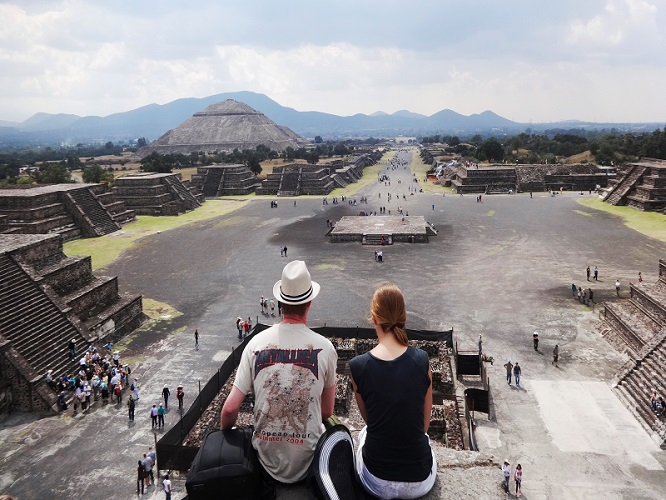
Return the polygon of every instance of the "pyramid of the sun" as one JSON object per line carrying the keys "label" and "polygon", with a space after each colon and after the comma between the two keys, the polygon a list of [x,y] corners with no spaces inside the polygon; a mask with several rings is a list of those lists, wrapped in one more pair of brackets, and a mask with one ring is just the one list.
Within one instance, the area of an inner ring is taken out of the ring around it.
{"label": "pyramid of the sun", "polygon": [[161,154],[177,153],[188,154],[195,152],[232,152],[236,147],[240,150],[253,149],[262,144],[275,151],[283,151],[289,146],[297,149],[305,143],[303,139],[287,127],[277,125],[264,115],[244,103],[229,99],[209,106],[202,111],[196,113],[190,118],[155,141],[137,152],[137,156],[142,158],[155,151]]}

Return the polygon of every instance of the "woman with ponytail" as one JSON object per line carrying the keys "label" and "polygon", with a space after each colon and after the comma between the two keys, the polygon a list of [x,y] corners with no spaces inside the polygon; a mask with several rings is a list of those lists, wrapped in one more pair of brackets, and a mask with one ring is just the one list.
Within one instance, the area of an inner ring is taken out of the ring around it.
{"label": "woman with ponytail", "polygon": [[374,292],[371,308],[371,316],[378,338],[378,345],[370,351],[356,357],[350,361],[353,388],[360,412],[367,425],[359,432],[356,456],[356,468],[362,484],[370,494],[383,499],[409,499],[421,497],[430,491],[436,478],[436,463],[427,432],[430,421],[432,402],[432,378],[427,354],[421,350],[410,346],[405,329],[406,309],[403,295],[396,285],[385,283]]}

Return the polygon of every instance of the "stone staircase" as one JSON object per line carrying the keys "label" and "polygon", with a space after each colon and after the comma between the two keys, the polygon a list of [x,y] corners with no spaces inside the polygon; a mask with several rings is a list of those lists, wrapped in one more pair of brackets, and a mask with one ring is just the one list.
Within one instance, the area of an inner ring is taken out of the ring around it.
{"label": "stone staircase", "polygon": [[336,173],[331,176],[331,177],[337,187],[345,188],[349,185],[342,177],[340,174]]}
{"label": "stone staircase", "polygon": [[94,193],[97,199],[115,222],[121,225],[131,222],[135,220],[135,211],[127,209],[123,201],[116,200],[111,190],[103,193]]}
{"label": "stone staircase", "polygon": [[294,196],[298,195],[299,180],[300,174],[298,171],[285,171],[282,175],[278,192],[278,196]]}
{"label": "stone staircase", "polygon": [[617,205],[626,204],[626,198],[628,194],[637,184],[642,175],[645,173],[646,168],[639,165],[630,165],[623,178],[619,179],[617,183],[605,196],[604,201],[606,201],[613,205]]}
{"label": "stone staircase", "polygon": [[205,197],[214,197],[218,196],[219,190],[219,185],[223,178],[223,173],[222,169],[213,168],[209,168],[206,173],[202,191]]}
{"label": "stone staircase", "polygon": [[617,395],[626,405],[652,437],[662,448],[666,449],[666,419],[655,414],[650,406],[651,396],[655,391],[664,398],[666,394],[666,375],[663,370],[666,365],[666,335],[663,335],[655,344],[650,347],[640,360],[630,363],[619,376],[614,386]]}
{"label": "stone staircase", "polygon": [[96,236],[102,236],[116,231],[120,229],[120,225],[113,219],[109,213],[100,203],[90,190],[86,189],[68,191],[64,196],[69,196],[74,202],[81,209],[92,225],[92,230]]}
{"label": "stone staircase", "polygon": [[[41,377],[49,369],[53,370],[54,375],[69,373],[75,368],[76,362],[88,346],[88,342],[74,325],[47,295],[13,259],[5,254],[0,254],[0,331],[3,336],[31,368],[33,376]],[[74,362],[70,361],[68,353],[68,344],[71,339],[76,339],[77,355]]]}
{"label": "stone staircase", "polygon": [[653,392],[666,398],[666,374],[664,370],[666,363],[666,260],[659,260],[660,278],[655,284],[630,285],[631,299],[606,304],[601,316],[603,321],[601,326],[602,334],[615,348],[628,354],[631,358],[618,375],[614,384],[618,397],[622,400],[651,435],[662,447],[666,447],[666,422],[655,415],[650,406],[650,399]]}
{"label": "stone staircase", "polygon": [[[608,338],[606,339],[619,350],[624,351],[631,357],[636,359],[641,350],[662,331],[664,324],[636,301],[631,300],[612,303],[606,303],[603,313],[605,321],[611,327],[605,337],[616,337],[612,340]],[[619,348],[623,343],[627,349]]]}
{"label": "stone staircase", "polygon": [[199,202],[190,191],[186,188],[178,177],[174,176],[166,176],[164,178],[165,184],[176,200],[179,200],[186,208],[186,210],[192,210],[202,205]]}
{"label": "stone staircase", "polygon": [[393,245],[393,234],[363,234],[362,239],[362,245],[377,245],[382,246],[382,236],[384,239],[384,245]]}

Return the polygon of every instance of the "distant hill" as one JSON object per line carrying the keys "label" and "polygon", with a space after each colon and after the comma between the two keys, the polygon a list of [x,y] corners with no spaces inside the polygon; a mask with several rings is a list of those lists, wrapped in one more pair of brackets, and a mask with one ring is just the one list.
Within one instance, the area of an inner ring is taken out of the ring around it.
{"label": "distant hill", "polygon": [[[300,111],[280,105],[265,95],[252,92],[230,92],[199,98],[183,98],[163,105],[151,104],[132,110],[103,117],[93,116],[80,117],[72,114],[58,114],[38,113],[21,123],[0,121],[0,145],[15,144],[75,143],[79,142],[131,140],[144,137],[150,141],[154,140],[212,104],[229,99],[240,101],[262,113],[277,124],[285,126],[304,137],[321,136],[325,138],[354,137],[391,137],[399,135],[416,136],[443,134],[472,135],[478,133],[484,135],[510,135],[524,131],[528,126],[534,132],[541,130],[557,128],[609,128],[624,129],[621,124],[594,124],[582,122],[565,122],[535,125],[514,122],[489,111],[466,116],[447,108],[429,116],[402,110],[389,114],[379,111],[370,115],[360,114],[345,116],[313,111]],[[636,131],[652,131],[664,124],[626,124],[628,129]]]}

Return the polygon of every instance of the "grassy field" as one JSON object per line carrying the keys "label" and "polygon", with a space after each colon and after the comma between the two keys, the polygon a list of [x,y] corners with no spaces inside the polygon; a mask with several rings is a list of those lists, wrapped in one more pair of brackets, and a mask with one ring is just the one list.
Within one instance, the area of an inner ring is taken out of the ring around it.
{"label": "grassy field", "polygon": [[81,239],[65,243],[64,248],[65,254],[69,256],[75,255],[80,256],[90,255],[92,259],[92,266],[94,270],[103,268],[114,261],[122,252],[131,248],[137,241],[146,236],[176,228],[195,222],[225,215],[241,207],[248,201],[241,198],[230,200],[222,200],[212,199],[205,202],[200,208],[176,217],[168,217],[138,216],[136,221],[126,225],[121,230],[102,237]]}
{"label": "grassy field", "polygon": [[583,198],[578,200],[581,205],[608,213],[616,216],[622,218],[626,226],[639,232],[645,235],[666,243],[666,216],[656,212],[645,212],[626,206],[614,206],[604,202],[597,198]]}
{"label": "grassy field", "polygon": [[416,151],[415,150],[410,167],[411,172],[414,173],[419,182],[420,186],[426,191],[437,193],[454,193],[450,187],[445,187],[432,181],[423,182],[423,179],[425,179],[428,171],[431,167],[431,165],[424,163]]}

